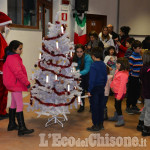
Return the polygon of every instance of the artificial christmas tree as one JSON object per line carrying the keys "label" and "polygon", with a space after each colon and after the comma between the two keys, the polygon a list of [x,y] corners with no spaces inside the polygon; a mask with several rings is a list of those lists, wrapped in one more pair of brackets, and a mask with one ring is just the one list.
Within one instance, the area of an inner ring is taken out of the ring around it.
{"label": "artificial christmas tree", "polygon": [[62,115],[64,118],[64,120],[67,120],[67,116],[65,115],[69,113],[69,104],[71,108],[73,103],[74,103],[75,107],[77,107],[77,103],[76,99],[77,97],[79,104],[81,101],[81,92],[82,88],[78,86],[80,85],[79,79],[80,75],[79,71],[74,70],[76,65],[77,67],[77,64],[72,62],[72,60],[74,49],[74,43],[69,40],[68,35],[65,31],[65,25],[57,21],[56,20],[54,25],[50,23],[48,24],[49,28],[49,32],[46,38],[44,38],[42,47],[41,51],[39,55],[39,59],[32,73],[32,77],[35,81],[35,83],[31,91],[31,101],[28,110],[37,110],[38,117],[42,115],[50,116],[51,115],[52,116],[51,120],[50,118],[46,124],[47,127],[53,120],[54,122],[52,123],[59,123],[63,128],[63,125],[58,116]]}

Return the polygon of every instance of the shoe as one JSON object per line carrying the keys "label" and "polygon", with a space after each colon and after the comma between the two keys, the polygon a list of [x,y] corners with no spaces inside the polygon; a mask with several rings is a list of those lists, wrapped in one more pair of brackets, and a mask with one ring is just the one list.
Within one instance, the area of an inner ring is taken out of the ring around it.
{"label": "shoe", "polygon": [[128,107],[127,106],[126,111],[129,115],[133,115],[134,113],[132,109]]}
{"label": "shoe", "polygon": [[7,119],[9,116],[9,114],[7,113],[4,115],[0,115],[0,120]]}
{"label": "shoe", "polygon": [[132,109],[133,113],[138,114],[140,113],[140,109],[136,106],[134,106],[130,109]]}
{"label": "shoe", "polygon": [[22,112],[18,112],[16,113],[17,117],[18,124],[19,126],[18,135],[20,136],[26,134],[30,134],[34,132],[34,129],[27,129],[25,124],[24,119],[23,110]]}
{"label": "shoe", "polygon": [[109,118],[108,117],[108,121],[118,121],[118,117],[117,112],[114,112],[114,116]]}
{"label": "shoe", "polygon": [[119,117],[118,115],[118,120],[116,124],[115,123],[115,127],[120,127],[125,125],[125,123],[122,115],[120,115]]}
{"label": "shoe", "polygon": [[9,122],[7,130],[10,131],[14,130],[18,130],[19,128],[20,127],[16,124],[15,119],[16,113],[16,109],[13,109],[9,108]]}
{"label": "shoe", "polygon": [[107,108],[105,108],[104,111],[104,120],[108,120]]}
{"label": "shoe", "polygon": [[96,131],[94,132],[99,131],[104,129],[104,128],[102,124],[100,125],[93,125],[92,127],[88,127],[87,130],[90,131],[94,131],[92,132]]}
{"label": "shoe", "polygon": [[84,106],[80,106],[80,107],[77,112],[79,113],[84,111]]}
{"label": "shoe", "polygon": [[142,136],[150,136],[150,126],[145,126],[144,124],[144,128],[142,132]]}
{"label": "shoe", "polygon": [[144,121],[139,120],[139,122],[137,126],[137,131],[143,131],[144,127]]}

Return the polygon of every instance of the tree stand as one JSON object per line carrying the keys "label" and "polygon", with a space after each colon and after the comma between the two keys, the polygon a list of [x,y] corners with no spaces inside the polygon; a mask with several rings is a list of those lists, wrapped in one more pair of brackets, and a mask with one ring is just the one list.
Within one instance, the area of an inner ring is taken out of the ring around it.
{"label": "tree stand", "polygon": [[52,116],[52,118],[49,118],[47,123],[45,124],[45,128],[46,128],[51,125],[54,124],[58,124],[63,127],[64,127],[63,123],[64,121],[68,121],[68,119],[66,115],[64,114],[63,113],[63,117],[59,117],[56,115],[57,116]]}

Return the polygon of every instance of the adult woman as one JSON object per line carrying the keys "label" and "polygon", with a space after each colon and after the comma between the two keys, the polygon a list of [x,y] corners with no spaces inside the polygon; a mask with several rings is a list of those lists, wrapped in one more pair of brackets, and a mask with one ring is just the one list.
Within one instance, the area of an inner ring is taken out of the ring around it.
{"label": "adult woman", "polygon": [[120,34],[121,38],[119,42],[118,38],[115,39],[116,43],[119,47],[119,50],[117,55],[118,59],[120,57],[124,57],[125,54],[128,48],[126,47],[126,43],[129,38],[129,34],[128,36],[130,29],[130,27],[126,26],[122,26],[120,29]]}
{"label": "adult woman", "polygon": [[112,34],[111,36],[108,31],[108,26],[107,28],[106,26],[102,28],[102,31],[99,35],[100,42],[101,40],[104,45],[104,57],[106,55],[107,49],[108,47],[113,46],[114,46],[114,42],[112,38]]}
{"label": "adult woman", "polygon": [[[90,67],[93,61],[92,60],[90,55],[84,53],[85,50],[83,45],[81,44],[77,44],[75,48],[75,53],[73,58],[73,62],[75,62],[79,65],[76,68],[76,70],[80,70],[81,78],[81,82],[80,86],[83,88],[82,95],[82,96],[85,95],[85,92],[88,88],[88,83],[89,73]],[[84,107],[85,103],[83,98],[82,101],[82,105],[83,103],[82,107],[81,104],[79,109],[78,112],[82,112],[84,111]]]}
{"label": "adult woman", "polygon": [[104,45],[104,48],[108,48],[110,46],[114,46],[114,43],[112,37],[108,32],[108,27],[103,27],[102,30],[103,31],[99,34],[100,42],[101,40]]}

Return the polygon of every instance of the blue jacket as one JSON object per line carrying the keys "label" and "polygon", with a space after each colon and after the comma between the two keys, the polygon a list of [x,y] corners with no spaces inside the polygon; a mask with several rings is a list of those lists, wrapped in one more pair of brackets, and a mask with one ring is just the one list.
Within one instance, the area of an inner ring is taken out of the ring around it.
{"label": "blue jacket", "polygon": [[134,77],[139,77],[141,68],[143,65],[142,56],[138,53],[133,52],[131,56],[129,57],[130,71],[130,75]]}
{"label": "blue jacket", "polygon": [[[90,69],[90,67],[93,61],[90,55],[86,54],[85,53],[84,61],[85,65],[84,63],[84,69],[81,71],[80,72],[81,75],[87,75],[85,74],[89,73]],[[78,67],[77,65],[76,70],[80,70],[81,60],[81,58],[79,58],[77,64],[78,62]]]}
{"label": "blue jacket", "polygon": [[107,75],[106,66],[103,61],[96,61],[91,65],[90,72],[89,83],[89,87],[88,92],[92,93],[90,92],[94,89],[93,88],[97,86],[101,86],[105,87],[107,80]]}

